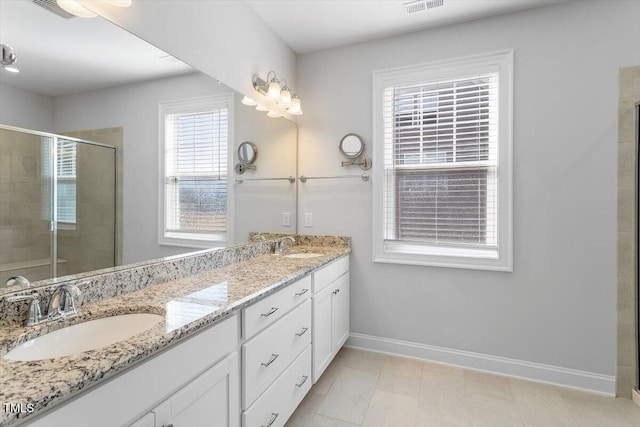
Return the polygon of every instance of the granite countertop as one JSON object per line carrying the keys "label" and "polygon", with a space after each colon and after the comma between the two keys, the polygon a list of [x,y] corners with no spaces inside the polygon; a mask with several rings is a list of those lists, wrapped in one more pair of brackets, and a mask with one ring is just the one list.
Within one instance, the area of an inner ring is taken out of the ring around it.
{"label": "granite countertop", "polygon": [[0,426],[10,425],[59,403],[101,381],[111,377],[201,329],[205,328],[308,274],[312,271],[350,252],[351,248],[344,246],[306,246],[296,245],[287,249],[285,253],[313,252],[323,254],[319,257],[303,259],[289,258],[272,254],[266,254],[187,277],[155,285],[127,294],[102,300],[80,307],[78,314],[62,320],[30,327],[15,325],[0,328],[0,356],[4,355],[16,345],[57,329],[87,320],[121,314],[146,312],[164,315],[165,319],[150,329],[127,340],[99,349],[59,358],[24,362],[8,360],[0,357],[0,403],[21,404],[22,409],[33,407],[33,413],[13,413],[3,408],[0,412]]}

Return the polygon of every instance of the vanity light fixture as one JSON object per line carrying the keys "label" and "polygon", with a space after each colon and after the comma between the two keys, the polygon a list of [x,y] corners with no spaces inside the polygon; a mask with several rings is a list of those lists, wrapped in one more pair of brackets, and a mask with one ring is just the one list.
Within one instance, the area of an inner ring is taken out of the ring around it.
{"label": "vanity light fixture", "polygon": [[271,111],[268,108],[263,105],[259,104],[257,104],[256,109],[257,111],[266,112]]}
{"label": "vanity light fixture", "polygon": [[286,81],[281,90],[279,103],[282,107],[289,108],[291,105],[292,96],[291,98],[291,92],[289,88],[286,84]]}
{"label": "vanity light fixture", "polygon": [[[274,100],[278,100],[280,96],[281,90],[281,86],[278,80],[277,80],[275,72],[271,71],[267,76],[267,80],[269,81],[267,95],[270,99]],[[269,75],[272,74],[273,76],[270,81],[269,79]]]}
{"label": "vanity light fixture", "polygon": [[269,110],[269,112],[267,114],[268,117],[272,118],[276,118],[281,117],[281,113],[280,115],[278,112],[271,110]]}
{"label": "vanity light fixture", "polygon": [[[90,10],[83,5],[88,0],[56,0],[56,2],[61,8],[67,12],[76,16],[85,18],[96,17],[97,15],[96,13]],[[128,7],[132,5],[132,0],[99,0],[111,5],[121,7]]]}
{"label": "vanity light fixture", "polygon": [[[252,78],[253,86],[255,90],[269,99],[276,102],[282,107],[286,109],[289,114],[296,115],[302,115],[303,113],[301,109],[299,96],[296,95],[293,90],[289,88],[285,80],[278,80],[275,71],[270,71],[267,75],[266,80],[261,79],[258,75],[254,74]],[[282,115],[275,116],[276,112],[271,109],[269,117],[278,117]],[[263,110],[257,107],[258,111],[269,111],[265,106]]]}
{"label": "vanity light fixture", "polygon": [[302,115],[303,113],[301,109],[300,99],[297,94],[294,94],[291,100],[291,106],[288,110],[289,113],[293,115]]}
{"label": "vanity light fixture", "polygon": [[16,67],[14,65],[17,60],[17,56],[14,51],[11,47],[5,44],[0,44],[1,50],[1,61],[3,68],[7,71],[14,73],[18,73],[20,70]]}
{"label": "vanity light fixture", "polygon": [[256,106],[258,105],[256,101],[251,98],[244,96],[241,102],[242,102],[242,104],[249,106]]}

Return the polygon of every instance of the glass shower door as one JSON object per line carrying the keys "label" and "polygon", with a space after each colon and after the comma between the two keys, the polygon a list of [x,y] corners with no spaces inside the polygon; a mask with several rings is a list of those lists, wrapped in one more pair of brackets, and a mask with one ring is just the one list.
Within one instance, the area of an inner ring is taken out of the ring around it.
{"label": "glass shower door", "polygon": [[30,282],[116,266],[116,149],[111,146],[31,131],[0,127],[0,287],[12,276],[25,276]]}
{"label": "glass shower door", "polygon": [[33,281],[50,278],[54,269],[52,262],[52,219],[51,210],[53,189],[51,177],[52,163],[53,137],[39,135],[4,129],[0,129],[0,286],[11,276],[22,275]]}
{"label": "glass shower door", "polygon": [[58,276],[81,273],[115,266],[116,222],[116,150],[112,147],[86,142],[79,142],[58,136],[57,143],[57,242]]}

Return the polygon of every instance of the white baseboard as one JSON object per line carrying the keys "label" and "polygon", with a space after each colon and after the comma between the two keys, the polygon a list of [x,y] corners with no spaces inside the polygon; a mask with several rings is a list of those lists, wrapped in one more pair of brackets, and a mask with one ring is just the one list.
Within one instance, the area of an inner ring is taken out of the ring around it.
{"label": "white baseboard", "polygon": [[351,333],[345,346],[384,353],[397,355],[453,365],[468,369],[490,372],[506,376],[586,390],[614,396],[616,387],[615,376],[611,376],[584,371],[484,354],[441,347],[356,333]]}

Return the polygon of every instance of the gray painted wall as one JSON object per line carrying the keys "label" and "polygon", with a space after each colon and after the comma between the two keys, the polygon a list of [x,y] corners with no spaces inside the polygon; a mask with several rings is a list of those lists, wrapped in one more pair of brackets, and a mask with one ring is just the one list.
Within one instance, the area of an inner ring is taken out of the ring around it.
{"label": "gray painted wall", "polygon": [[[300,120],[300,173],[304,175],[358,173],[360,169],[342,170],[337,146],[341,136],[352,131],[363,136],[371,155],[372,134],[371,73],[376,70],[513,48],[515,52],[514,135],[514,222],[515,260],[513,273],[506,273],[372,263],[371,243],[371,184],[358,181],[330,181],[301,184],[299,231],[310,234],[343,234],[353,236],[351,287],[351,328],[353,332],[582,370],[607,375],[615,374],[616,180],[617,68],[640,63],[640,3],[631,1],[578,1],[298,56],[298,78],[305,114]],[[314,213],[314,228],[303,227],[304,212]]]}
{"label": "gray painted wall", "polygon": [[253,94],[251,75],[256,72],[264,79],[270,70],[275,70],[280,78],[285,78],[291,87],[297,88],[295,79],[296,61],[295,54],[265,22],[244,2],[232,0],[202,1],[191,1],[186,8],[184,0],[164,0],[160,1],[136,1],[128,8],[120,8],[97,2],[87,6],[107,19],[203,72],[219,79],[232,88],[243,94]]}
{"label": "gray painted wall", "polygon": [[[193,251],[198,249],[157,244],[159,138],[158,133],[158,103],[230,92],[230,88],[199,72],[183,76],[59,97],[55,97],[55,131],[61,133],[74,131],[118,127],[123,127],[123,188],[123,263],[129,263]],[[235,119],[234,150],[229,154],[235,158],[238,144],[244,141],[252,141],[258,146],[257,171],[246,171],[244,178],[271,177],[295,175],[297,125],[283,118],[273,119],[253,108],[241,104],[242,97],[234,91]],[[292,232],[295,228],[295,185],[279,181],[275,182],[249,182],[235,185],[235,241],[247,241],[249,231]],[[292,226],[281,227],[282,212],[292,212]]]}
{"label": "gray painted wall", "polygon": [[0,83],[0,124],[24,128],[37,131],[48,132],[52,131],[53,125],[53,98],[45,95],[40,94],[23,89],[4,83]]}
{"label": "gray painted wall", "polygon": [[230,91],[226,86],[217,84],[208,76],[198,73],[188,75],[131,85],[122,86],[55,98],[54,115],[54,131],[60,133],[82,130],[122,127],[124,152],[123,182],[124,186],[123,197],[123,263],[129,263],[188,252],[196,249],[168,246],[162,246],[157,244],[158,168],[159,159],[158,118],[158,102],[205,96]]}

